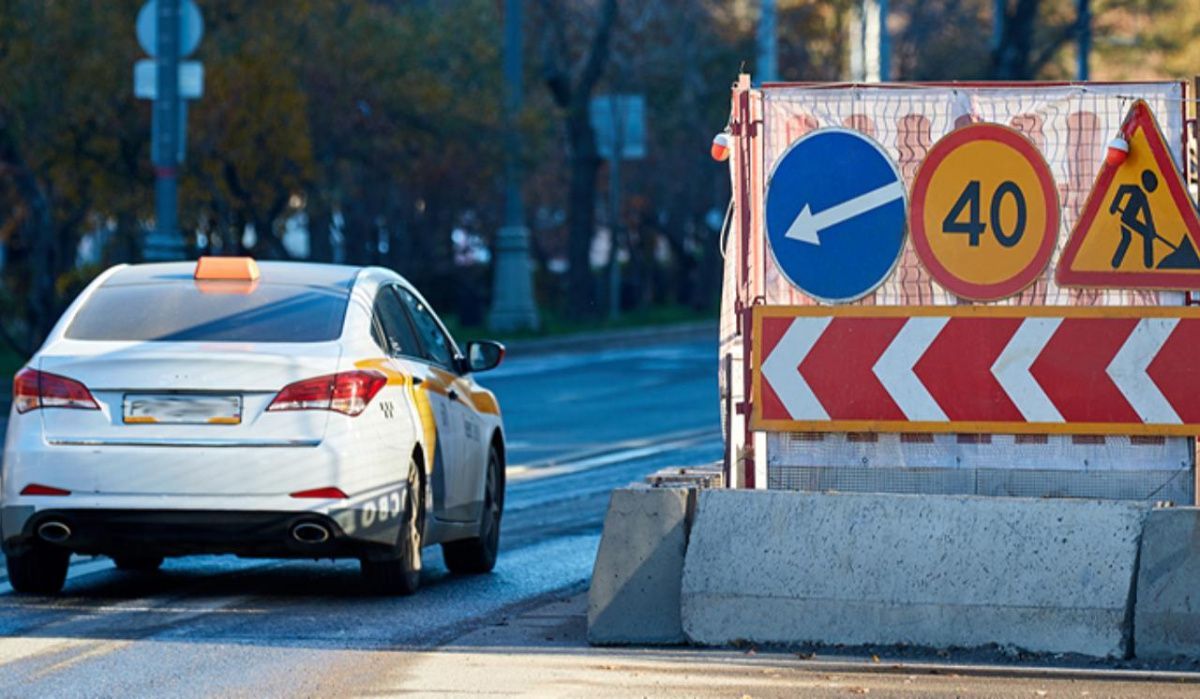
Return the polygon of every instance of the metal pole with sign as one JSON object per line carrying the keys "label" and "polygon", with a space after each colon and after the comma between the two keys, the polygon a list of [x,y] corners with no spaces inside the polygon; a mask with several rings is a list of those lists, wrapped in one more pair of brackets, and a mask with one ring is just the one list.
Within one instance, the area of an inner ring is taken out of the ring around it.
{"label": "metal pole with sign", "polygon": [[203,69],[201,63],[181,60],[196,49],[202,36],[202,18],[193,0],[148,0],[139,12],[136,27],[139,44],[154,59],[137,61],[134,76],[135,96],[153,100],[151,156],[155,171],[156,225],[144,242],[143,257],[149,260],[168,260],[183,258],[185,245],[178,224],[178,189],[179,167],[183,160],[186,125],[186,99],[199,99],[203,89]]}

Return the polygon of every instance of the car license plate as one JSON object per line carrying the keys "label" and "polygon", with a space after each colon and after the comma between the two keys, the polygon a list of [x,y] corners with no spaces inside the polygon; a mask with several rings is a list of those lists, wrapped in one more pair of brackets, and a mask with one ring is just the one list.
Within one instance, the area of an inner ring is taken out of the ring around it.
{"label": "car license plate", "polygon": [[240,424],[242,415],[242,397],[237,395],[185,395],[163,394],[126,394],[123,403],[123,418],[125,424]]}

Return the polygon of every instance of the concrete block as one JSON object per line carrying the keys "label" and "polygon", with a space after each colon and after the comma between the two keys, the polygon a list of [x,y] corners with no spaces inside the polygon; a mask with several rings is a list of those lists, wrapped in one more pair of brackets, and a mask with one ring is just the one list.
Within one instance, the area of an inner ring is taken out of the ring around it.
{"label": "concrete block", "polygon": [[592,577],[588,601],[588,641],[600,645],[629,644],[676,644],[685,642],[680,619],[680,587],[687,540],[689,501],[694,491],[684,488],[641,488],[616,489],[611,497]]}
{"label": "concrete block", "polygon": [[1147,519],[1142,539],[1134,619],[1134,653],[1138,658],[1161,659],[1183,656],[1195,659],[1200,658],[1200,510],[1190,507],[1153,510]]}
{"label": "concrete block", "polygon": [[717,646],[738,640],[790,644],[907,644],[940,648],[997,645],[1039,652],[1069,652],[1101,657],[1127,655],[1131,633],[1131,601],[1141,527],[1150,505],[1128,502],[879,494],[831,494],[726,490],[701,492],[686,558],[681,597],[683,629],[692,642]]}

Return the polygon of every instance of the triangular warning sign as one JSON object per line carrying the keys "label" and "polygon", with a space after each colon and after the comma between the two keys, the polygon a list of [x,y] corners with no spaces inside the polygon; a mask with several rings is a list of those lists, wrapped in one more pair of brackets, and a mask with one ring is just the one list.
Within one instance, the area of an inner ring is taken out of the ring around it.
{"label": "triangular warning sign", "polygon": [[1134,104],[1121,129],[1129,149],[1127,159],[1116,165],[1104,164],[1068,241],[1056,270],[1056,279],[1059,286],[1200,290],[1200,221],[1152,112],[1143,100]]}

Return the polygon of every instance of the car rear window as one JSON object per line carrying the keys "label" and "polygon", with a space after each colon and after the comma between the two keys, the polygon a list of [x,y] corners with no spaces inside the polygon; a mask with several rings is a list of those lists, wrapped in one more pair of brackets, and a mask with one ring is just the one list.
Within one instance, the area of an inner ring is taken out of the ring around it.
{"label": "car rear window", "polygon": [[66,331],[66,338],[78,340],[119,341],[292,342],[317,342],[334,340],[340,335],[349,297],[349,290],[288,285],[259,285],[248,293],[221,293],[221,289],[202,289],[189,280],[183,283],[100,286],[87,300]]}

